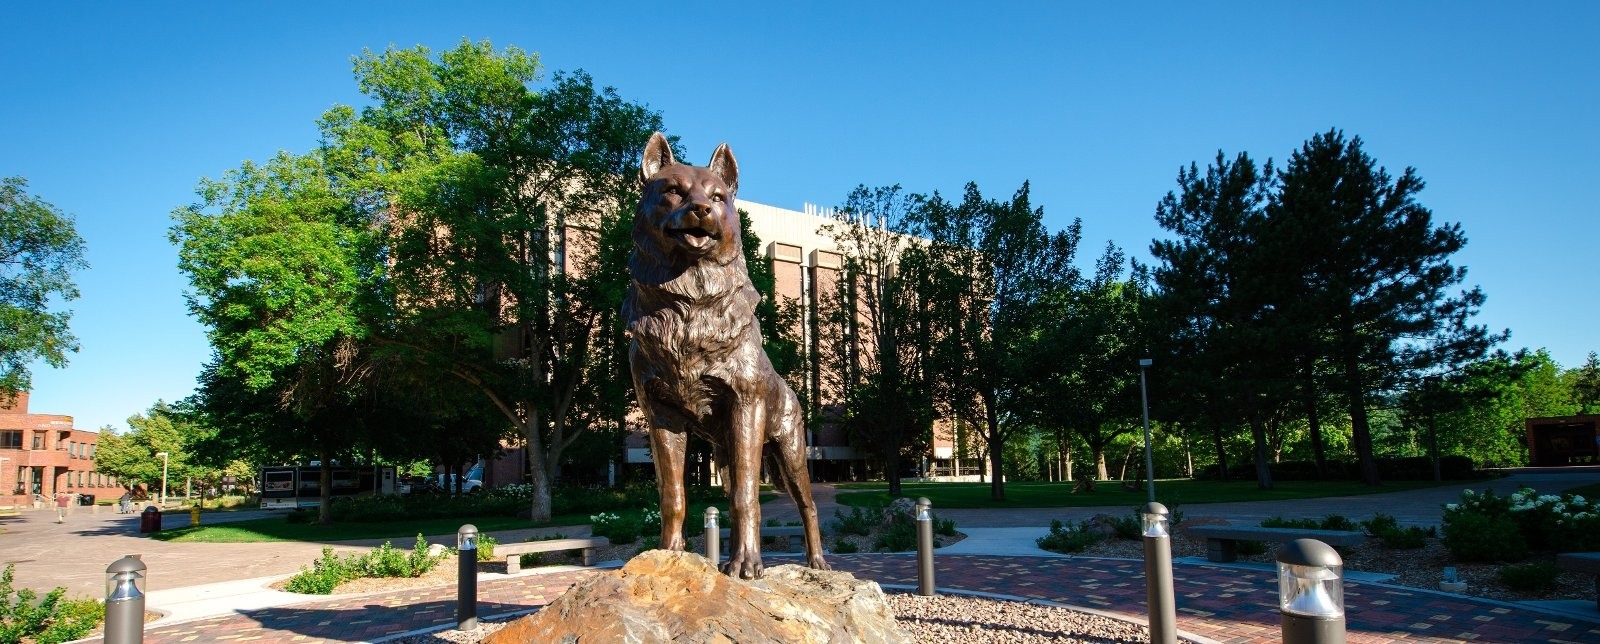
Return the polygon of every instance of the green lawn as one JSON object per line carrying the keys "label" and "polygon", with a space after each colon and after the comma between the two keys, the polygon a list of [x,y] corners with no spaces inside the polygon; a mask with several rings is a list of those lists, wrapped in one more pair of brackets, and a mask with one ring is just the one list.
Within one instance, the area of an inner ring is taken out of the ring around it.
{"label": "green lawn", "polygon": [[[928,497],[935,508],[1034,508],[1111,506],[1134,507],[1143,505],[1148,498],[1143,487],[1133,491],[1123,490],[1117,481],[1099,482],[1094,493],[1072,492],[1074,483],[1013,482],[1005,485],[1006,500],[991,501],[989,483],[907,483],[903,485],[904,497]],[[1201,481],[1179,479],[1175,480],[1156,480],[1156,499],[1169,506],[1203,503],[1303,499],[1391,492],[1455,484],[1461,482],[1397,481],[1374,487],[1351,481],[1277,481],[1271,490],[1259,490],[1254,481]],[[888,504],[892,500],[884,484],[840,484],[839,488],[859,491],[840,492],[836,498],[841,505],[865,507]]]}
{"label": "green lawn", "polygon": [[588,525],[588,515],[574,515],[555,516],[550,522],[534,524],[525,519],[503,516],[489,516],[368,523],[338,523],[327,525],[291,523],[281,517],[274,517],[163,530],[149,535],[156,540],[183,542],[239,543],[296,541],[307,542],[329,542],[368,539],[386,539],[409,546],[417,534],[430,535],[454,534],[463,524],[473,524],[482,532],[549,526]]}

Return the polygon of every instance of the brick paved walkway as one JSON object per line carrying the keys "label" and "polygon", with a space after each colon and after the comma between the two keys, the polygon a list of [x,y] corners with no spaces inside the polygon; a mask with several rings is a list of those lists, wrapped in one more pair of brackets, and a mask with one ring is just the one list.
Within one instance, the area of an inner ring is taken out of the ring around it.
{"label": "brick paved walkway", "polygon": [[[144,640],[151,644],[178,642],[361,642],[454,623],[454,586],[441,586],[318,601],[166,626],[153,622]],[[1402,642],[1600,642],[1600,624],[1560,618],[1504,604],[1353,581],[1345,586],[1350,641],[1354,643]],[[1145,615],[1142,562],[1116,559],[947,556],[938,558],[938,587],[1017,596],[1086,607],[1137,617]],[[1228,643],[1277,642],[1276,579],[1271,573],[1182,563],[1174,571],[1181,630]],[[479,590],[479,615],[488,616],[533,610],[554,599],[590,571],[570,571],[483,582]],[[915,558],[901,555],[834,555],[829,560],[836,568],[887,584],[915,585]]]}

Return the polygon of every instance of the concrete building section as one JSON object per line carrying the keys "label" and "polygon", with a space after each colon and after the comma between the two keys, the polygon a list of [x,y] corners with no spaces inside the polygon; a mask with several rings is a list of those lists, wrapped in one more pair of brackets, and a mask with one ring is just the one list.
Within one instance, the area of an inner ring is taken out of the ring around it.
{"label": "concrete building section", "polygon": [[28,392],[19,392],[13,405],[0,409],[0,508],[32,507],[52,503],[57,492],[70,492],[82,495],[94,495],[97,499],[116,498],[124,492],[115,478],[97,471],[93,460],[100,434],[73,428],[72,416],[30,413]]}

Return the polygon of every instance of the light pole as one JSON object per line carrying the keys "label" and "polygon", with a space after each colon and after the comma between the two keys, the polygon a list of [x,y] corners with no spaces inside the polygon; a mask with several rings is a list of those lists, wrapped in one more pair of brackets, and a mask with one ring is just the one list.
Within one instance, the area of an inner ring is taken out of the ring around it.
{"label": "light pole", "polygon": [[169,454],[166,452],[159,452],[155,455],[162,458],[163,462],[163,469],[160,505],[164,507],[167,499],[167,483]]}
{"label": "light pole", "polygon": [[1146,371],[1153,363],[1153,359],[1145,358],[1139,360],[1143,419],[1145,470],[1147,485],[1148,502],[1155,503],[1155,490],[1153,472],[1153,461],[1151,449],[1151,437],[1149,425],[1148,400],[1146,382]]}

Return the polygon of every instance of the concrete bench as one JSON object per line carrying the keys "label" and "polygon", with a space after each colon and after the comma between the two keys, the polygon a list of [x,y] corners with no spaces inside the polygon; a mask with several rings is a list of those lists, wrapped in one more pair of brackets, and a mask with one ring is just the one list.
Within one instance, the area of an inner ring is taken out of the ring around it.
{"label": "concrete bench", "polygon": [[1188,535],[1206,538],[1207,548],[1207,560],[1214,562],[1231,562],[1237,560],[1237,541],[1260,541],[1280,543],[1303,538],[1315,539],[1331,546],[1346,547],[1360,545],[1367,538],[1363,532],[1290,528],[1272,528],[1253,526],[1220,525],[1216,526],[1197,526],[1187,529]]}
{"label": "concrete bench", "polygon": [[1595,574],[1596,600],[1596,607],[1600,610],[1600,552],[1581,552],[1579,553],[1558,553],[1556,562],[1558,567],[1565,570]]}
{"label": "concrete bench", "polygon": [[609,539],[601,538],[570,538],[516,543],[503,543],[495,545],[495,557],[505,557],[508,574],[521,572],[521,555],[531,553],[582,550],[582,564],[587,566],[592,564],[592,549],[611,545]]}
{"label": "concrete bench", "polygon": [[[803,526],[763,526],[760,530],[760,537],[788,537],[789,550],[795,552],[802,552],[804,543],[803,539],[804,531]],[[730,544],[731,529],[724,527],[719,531],[724,544]],[[724,545],[724,552],[728,551],[728,546]]]}

